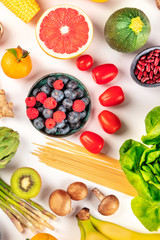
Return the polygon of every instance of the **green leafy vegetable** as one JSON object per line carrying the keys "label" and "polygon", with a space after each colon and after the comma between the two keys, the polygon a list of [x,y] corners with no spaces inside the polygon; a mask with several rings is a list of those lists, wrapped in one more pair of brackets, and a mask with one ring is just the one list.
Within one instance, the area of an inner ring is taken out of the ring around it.
{"label": "green leafy vegetable", "polygon": [[160,225],[160,202],[153,201],[149,201],[139,196],[135,198],[131,201],[131,206],[134,214],[149,231],[157,231]]}
{"label": "green leafy vegetable", "polygon": [[153,145],[150,147],[138,142],[131,139],[125,141],[122,145],[120,149],[120,163],[123,170],[126,175],[128,180],[134,187],[138,191],[139,196],[133,199],[131,205],[134,213],[141,222],[148,230],[153,231],[157,231],[160,226],[160,107],[158,106],[151,110],[147,115],[145,119],[146,135],[141,138],[142,142],[149,145]]}
{"label": "green leafy vegetable", "polygon": [[141,137],[142,142],[148,145],[159,143],[160,143],[160,106],[158,106],[151,110],[147,115],[145,119],[145,123],[146,131],[147,135],[143,136],[142,135],[142,139]]}

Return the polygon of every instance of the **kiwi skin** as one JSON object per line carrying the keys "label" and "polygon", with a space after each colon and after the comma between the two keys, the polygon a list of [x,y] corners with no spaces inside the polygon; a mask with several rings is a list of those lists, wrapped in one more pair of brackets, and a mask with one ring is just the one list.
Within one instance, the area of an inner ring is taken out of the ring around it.
{"label": "kiwi skin", "polygon": [[37,196],[40,191],[41,187],[41,178],[37,171],[32,168],[27,167],[24,167],[17,169],[13,174],[11,178],[11,188],[14,194],[18,197],[24,199],[28,199]]}

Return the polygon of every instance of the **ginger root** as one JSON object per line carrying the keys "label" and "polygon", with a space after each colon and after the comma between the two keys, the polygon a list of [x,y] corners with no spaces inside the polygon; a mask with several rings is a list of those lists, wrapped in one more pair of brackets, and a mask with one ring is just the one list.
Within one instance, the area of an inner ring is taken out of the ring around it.
{"label": "ginger root", "polygon": [[14,117],[14,113],[12,109],[13,107],[13,103],[10,102],[9,104],[8,101],[6,99],[6,95],[4,90],[2,89],[0,89],[0,118],[5,117]]}
{"label": "ginger root", "polygon": [[159,10],[160,8],[160,0],[156,0],[156,4],[158,8]]}

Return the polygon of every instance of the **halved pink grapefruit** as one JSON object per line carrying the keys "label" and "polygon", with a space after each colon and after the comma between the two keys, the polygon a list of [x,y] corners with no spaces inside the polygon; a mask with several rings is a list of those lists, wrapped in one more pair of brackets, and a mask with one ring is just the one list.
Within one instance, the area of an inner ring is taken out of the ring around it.
{"label": "halved pink grapefruit", "polygon": [[67,4],[62,5],[58,5],[51,8],[46,11],[40,18],[37,24],[36,29],[36,37],[39,44],[42,49],[48,54],[56,58],[65,59],[76,57],[86,50],[89,46],[92,40],[93,34],[93,28],[92,23],[88,16],[80,8]]}

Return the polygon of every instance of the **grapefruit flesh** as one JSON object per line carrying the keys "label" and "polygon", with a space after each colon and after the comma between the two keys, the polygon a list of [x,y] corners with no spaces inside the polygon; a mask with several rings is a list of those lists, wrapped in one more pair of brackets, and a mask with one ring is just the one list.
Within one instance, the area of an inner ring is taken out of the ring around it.
{"label": "grapefruit flesh", "polygon": [[93,32],[93,27],[91,22],[88,16],[80,9],[74,6],[68,5],[59,5],[49,9],[43,14],[38,22],[36,29],[36,36],[39,44],[44,51],[48,54],[54,57],[64,59],[75,57],[79,55],[86,50],[89,46],[92,40]]}

